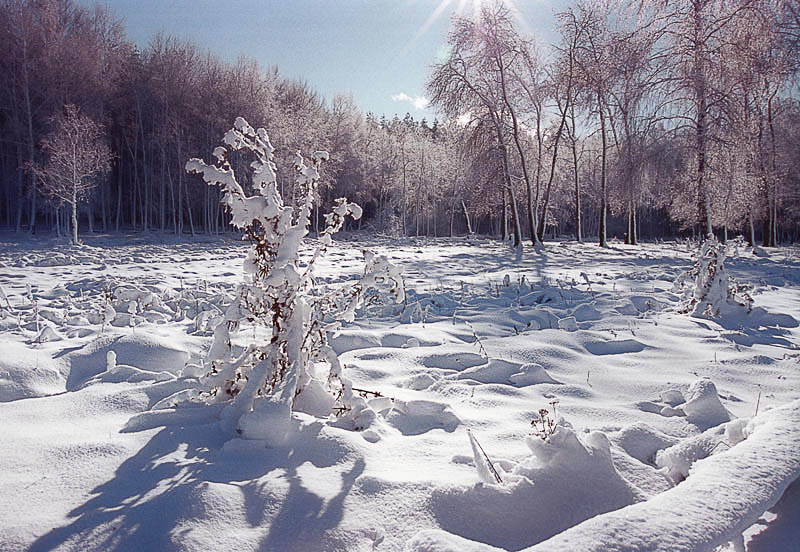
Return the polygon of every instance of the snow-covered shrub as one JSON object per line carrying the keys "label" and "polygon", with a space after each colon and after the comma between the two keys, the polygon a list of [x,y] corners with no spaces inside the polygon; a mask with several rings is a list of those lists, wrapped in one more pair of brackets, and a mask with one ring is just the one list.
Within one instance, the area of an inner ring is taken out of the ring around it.
{"label": "snow-covered shrub", "polygon": [[726,255],[726,245],[714,238],[704,240],[695,254],[693,267],[688,271],[680,275],[675,283],[675,287],[684,290],[685,301],[682,311],[689,313],[694,316],[718,316],[723,306],[728,302],[734,302],[747,307],[748,311],[752,308],[752,299],[747,290],[746,286],[729,276],[724,266]]}
{"label": "snow-covered shrub", "polygon": [[[344,377],[336,354],[328,343],[328,335],[339,327],[340,321],[352,321],[367,289],[386,283],[397,300],[402,300],[402,282],[398,271],[386,258],[365,252],[366,263],[361,280],[352,286],[324,293],[314,285],[314,263],[332,243],[332,235],[343,227],[347,215],[357,219],[361,216],[361,207],[338,198],[332,211],[324,216],[325,226],[313,255],[305,264],[300,261],[301,244],[309,229],[321,164],[328,159],[328,152],[316,151],[308,165],[298,151],[295,162],[301,197],[297,208],[285,205],[278,190],[272,146],[264,129],[255,130],[240,116],[223,138],[225,146],[214,148],[216,163],[210,165],[197,158],[187,161],[186,171],[201,174],[208,185],[221,187],[223,203],[231,215],[231,224],[243,231],[252,244],[244,265],[244,279],[214,330],[213,342],[208,354],[211,370],[205,380],[206,401],[228,403],[222,414],[223,426],[247,437],[264,439],[276,445],[284,443],[292,428],[291,411],[300,410],[319,415],[330,413],[333,408],[357,428],[369,425],[372,416],[364,400],[353,393],[351,383]],[[229,149],[252,155],[250,179],[255,195],[247,196],[227,159]],[[244,322],[267,331],[261,338],[253,331],[255,340],[240,350],[232,346],[232,336]],[[326,382],[317,378],[318,364],[328,369]]]}

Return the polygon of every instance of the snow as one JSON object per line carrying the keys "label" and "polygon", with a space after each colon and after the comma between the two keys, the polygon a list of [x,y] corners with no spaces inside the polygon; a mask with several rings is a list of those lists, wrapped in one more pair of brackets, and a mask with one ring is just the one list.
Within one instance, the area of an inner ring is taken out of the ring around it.
{"label": "snow", "polygon": [[[683,483],[646,501],[594,517],[535,546],[526,548],[526,552],[571,551],[605,551],[614,552],[668,549],[677,552],[698,552],[712,550],[717,546],[739,538],[744,530],[758,520],[762,513],[776,504],[790,484],[800,477],[800,458],[797,454],[797,445],[800,440],[800,400],[752,418],[745,428],[746,439],[724,452],[696,462]],[[424,532],[412,540],[409,549],[416,552],[441,552],[463,550],[463,540],[439,533]],[[473,548],[488,551],[497,549],[493,547]]]}
{"label": "snow", "polygon": [[[224,407],[187,400],[210,368],[206,363],[216,321],[222,319],[242,278],[247,246],[232,236],[182,241],[156,235],[96,236],[80,248],[64,247],[45,238],[0,237],[0,327],[0,546],[0,550],[423,550],[636,550],[710,550],[742,535],[748,551],[789,550],[799,540],[798,457],[800,396],[800,254],[796,249],[764,250],[764,256],[732,255],[725,260],[726,273],[751,286],[754,309],[721,309],[720,318],[681,313],[684,298],[673,292],[672,281],[692,265],[691,252],[675,243],[601,249],[591,244],[549,244],[544,253],[513,258],[502,244],[485,239],[391,240],[354,235],[331,241],[327,256],[317,259],[317,284],[326,290],[346,289],[363,275],[365,248],[400,268],[390,283],[406,293],[399,305],[385,292],[371,296],[329,342],[362,405],[357,423],[323,415],[328,390],[323,383],[307,386],[291,415],[261,405],[244,420],[250,440],[224,430]],[[546,440],[531,434],[540,409],[547,409],[557,428]],[[254,338],[249,329],[231,343],[236,355]],[[301,264],[309,261],[319,243],[310,240],[301,250]],[[62,339],[38,339],[45,326]],[[491,462],[502,483],[482,472]],[[468,429],[484,452],[476,454]]]}

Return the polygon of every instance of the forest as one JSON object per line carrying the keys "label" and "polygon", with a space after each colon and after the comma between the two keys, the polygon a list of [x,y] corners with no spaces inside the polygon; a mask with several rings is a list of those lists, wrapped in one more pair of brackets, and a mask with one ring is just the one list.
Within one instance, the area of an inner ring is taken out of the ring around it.
{"label": "forest", "polygon": [[[295,152],[330,151],[330,159],[321,171],[320,210],[325,213],[342,195],[364,207],[364,218],[348,227],[393,236],[448,236],[479,233],[534,245],[553,237],[634,243],[638,240],[715,233],[722,239],[741,233],[750,242],[771,246],[800,240],[800,101],[797,93],[800,44],[800,8],[795,0],[681,0],[669,3],[650,0],[579,0],[557,15],[558,40],[551,45],[523,34],[505,4],[487,5],[478,18],[455,16],[449,29],[447,58],[432,64],[426,94],[439,117],[432,120],[364,113],[350,94],[324,98],[306,81],[283,78],[278,66],[264,67],[245,57],[229,62],[191,43],[161,33],[141,50],[127,38],[124,25],[107,6],[84,7],[71,0],[1,0],[0,13],[0,224],[16,232],[68,234],[72,204],[81,232],[158,231],[184,235],[227,231],[229,217],[220,206],[220,192],[184,170],[187,159],[208,153],[238,115],[269,132],[281,181],[292,188]],[[85,156],[93,149],[99,164],[76,182],[60,184],[53,170],[70,119],[84,122],[78,147]],[[280,190],[286,199],[299,196],[295,189]]]}

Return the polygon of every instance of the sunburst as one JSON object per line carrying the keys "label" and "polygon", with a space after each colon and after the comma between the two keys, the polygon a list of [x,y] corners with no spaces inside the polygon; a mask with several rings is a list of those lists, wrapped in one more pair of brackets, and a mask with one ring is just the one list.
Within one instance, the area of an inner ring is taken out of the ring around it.
{"label": "sunburst", "polygon": [[[462,16],[476,18],[479,14],[482,6],[498,0],[440,0],[433,11],[402,51],[403,54],[409,51],[416,43],[444,13],[448,12],[448,8],[453,8],[452,12]],[[499,0],[512,14],[524,33],[528,34],[532,33],[530,27],[522,16],[515,0]]]}

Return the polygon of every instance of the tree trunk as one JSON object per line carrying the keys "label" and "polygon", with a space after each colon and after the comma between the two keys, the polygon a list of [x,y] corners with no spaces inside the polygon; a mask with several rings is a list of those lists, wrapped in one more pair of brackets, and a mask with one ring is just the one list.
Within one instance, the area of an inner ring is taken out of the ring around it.
{"label": "tree trunk", "polygon": [[102,222],[103,232],[106,233],[108,232],[108,224],[106,204],[106,189],[108,185],[109,180],[104,175],[103,180],[101,187],[101,192],[100,197]]}
{"label": "tree trunk", "polygon": [[473,231],[469,214],[466,206],[464,201],[462,199],[461,203],[462,209],[465,217],[467,228],[468,234],[471,235],[473,234]]}
{"label": "tree trunk", "polygon": [[123,164],[122,166],[123,158],[121,147],[120,150],[120,155],[118,164],[117,181],[117,208],[115,217],[115,227],[117,233],[120,229],[120,225],[122,206],[122,178]]}
{"label": "tree trunk", "polygon": [[[20,170],[18,170],[18,180],[17,206],[16,225],[15,230],[18,234],[21,231],[23,214],[23,209],[24,203],[23,199],[24,195],[23,193],[24,185],[24,173]],[[18,162],[18,167],[24,166],[23,155],[21,146],[17,146]]]}
{"label": "tree trunk", "polygon": [[602,247],[607,247],[607,192],[606,188],[607,180],[606,168],[607,158],[607,148],[606,125],[604,110],[602,99],[598,103],[601,128],[601,205],[600,214],[599,245]]}
{"label": "tree trunk", "polygon": [[770,96],[767,107],[768,115],[768,126],[770,134],[770,178],[772,190],[772,202],[770,206],[770,217],[771,221],[770,230],[770,242],[773,247],[777,246],[778,240],[777,225],[778,183],[776,167],[776,160],[777,154],[773,118],[773,100],[774,96]]}
{"label": "tree trunk", "polygon": [[[526,189],[530,205],[531,189],[531,184],[524,152],[519,136],[519,126],[515,111],[508,98],[506,89],[505,76],[502,59],[498,59],[498,64],[501,81],[501,89],[504,101],[512,120],[512,136],[519,156],[524,179],[526,184]],[[515,192],[509,175],[507,180],[511,194],[515,239],[515,247],[520,246],[522,242],[520,223]],[[536,222],[536,218],[535,211],[529,210],[529,214],[531,227],[533,228]],[[541,241],[536,234],[532,231],[532,242],[534,246],[541,245]],[[507,154],[503,153],[506,170],[508,170]],[[505,149],[504,144],[501,148]]]}
{"label": "tree trunk", "polygon": [[93,224],[94,220],[94,215],[91,200],[90,198],[86,203],[86,208],[89,230],[90,234],[94,233],[94,229]]}
{"label": "tree trunk", "polygon": [[571,151],[573,160],[574,199],[575,220],[576,234],[576,241],[581,243],[582,239],[581,195],[580,193],[579,172],[577,149],[577,142],[575,118],[574,103],[570,104],[570,123],[567,127],[570,134]]}
{"label": "tree trunk", "polygon": [[159,227],[161,232],[164,232],[166,228],[166,180],[165,175],[166,155],[164,146],[162,141],[161,151],[160,168],[160,180],[161,180],[159,188]]}
{"label": "tree trunk", "polygon": [[549,206],[550,194],[555,173],[555,168],[557,161],[559,143],[564,127],[566,119],[566,106],[562,114],[559,126],[554,139],[553,153],[551,163],[551,169],[544,195],[544,199],[542,207],[542,212],[538,221],[539,225],[538,235],[540,240],[543,240],[544,236],[547,210]]}
{"label": "tree trunk", "polygon": [[[26,107],[29,155],[29,162],[33,163],[35,154],[32,107],[31,105],[27,65],[27,61],[25,61],[24,78],[24,96]],[[29,227],[31,233],[35,233],[36,220],[37,214],[37,194],[35,177],[31,173],[30,182],[30,204]]]}
{"label": "tree trunk", "polygon": [[[191,205],[190,199],[188,191],[188,184],[184,180],[184,186],[186,187],[185,194],[187,206],[187,212],[189,220],[191,234],[194,238],[195,234],[195,230],[193,220]],[[179,176],[179,182],[181,180]]]}
{"label": "tree trunk", "polygon": [[72,241],[73,245],[79,245],[78,236],[78,222],[77,209],[78,205],[77,200],[77,186],[73,185],[71,208]]}
{"label": "tree trunk", "polygon": [[576,145],[573,140],[572,148],[573,158],[574,195],[575,222],[576,228],[576,241],[581,243],[582,239],[581,201],[579,179]]}
{"label": "tree trunk", "polygon": [[[182,178],[183,172],[179,166],[178,175],[178,191],[177,204],[178,208],[177,215],[178,216],[177,223],[177,235],[183,235],[183,193]],[[178,159],[182,159],[182,152],[181,148],[182,142],[180,136],[178,136],[177,143]]]}
{"label": "tree trunk", "polygon": [[707,102],[706,77],[703,56],[706,32],[701,11],[705,2],[693,2],[693,9],[694,51],[694,89],[697,112],[695,135],[697,163],[697,177],[699,221],[704,227],[706,238],[710,240],[713,236],[711,202],[709,184],[705,177],[707,132],[707,114],[708,106]]}

